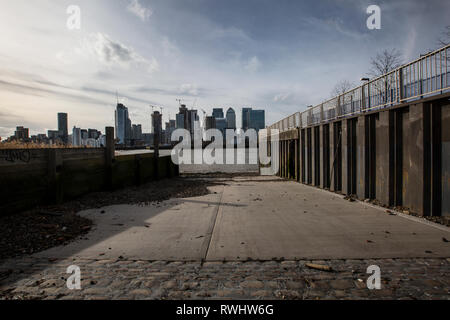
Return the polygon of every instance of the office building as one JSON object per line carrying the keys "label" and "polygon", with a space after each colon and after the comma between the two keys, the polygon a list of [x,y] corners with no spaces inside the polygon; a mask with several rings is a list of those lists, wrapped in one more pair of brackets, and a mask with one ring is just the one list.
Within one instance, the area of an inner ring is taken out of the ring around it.
{"label": "office building", "polygon": [[81,129],[81,137],[82,141],[85,140],[87,140],[89,137],[88,132],[89,131],[85,129]]}
{"label": "office building", "polygon": [[214,108],[213,111],[212,116],[217,119],[222,118],[224,118],[224,113],[222,108]]}
{"label": "office building", "polygon": [[216,128],[216,119],[212,116],[207,116],[205,119],[205,130],[214,129]]}
{"label": "office building", "polygon": [[250,108],[243,108],[242,111],[242,129],[244,130],[248,130],[249,126],[249,123],[250,113],[252,109]]}
{"label": "office building", "polygon": [[250,123],[249,127],[256,130],[258,132],[262,129],[266,128],[265,127],[265,111],[263,110],[252,110],[250,114]]}
{"label": "office building", "polygon": [[184,129],[185,127],[185,115],[180,113],[176,115],[176,128],[179,129]]}
{"label": "office building", "polygon": [[72,131],[72,145],[75,146],[80,146],[82,145],[82,141],[81,130],[82,129],[74,127]]}
{"label": "office building", "polygon": [[254,129],[259,132],[259,130],[264,129],[265,127],[265,111],[263,110],[254,110],[251,108],[243,108],[242,113],[242,128],[243,130]]}
{"label": "office building", "polygon": [[132,140],[138,141],[136,140],[142,140],[142,125],[138,124],[140,125],[132,125]]}
{"label": "office building", "polygon": [[88,138],[90,139],[94,139],[96,140],[100,138],[101,134],[101,132],[95,129],[88,129]]}
{"label": "office building", "polygon": [[48,130],[47,135],[50,142],[54,143],[61,142],[61,134],[59,130]]}
{"label": "office building", "polygon": [[154,136],[152,133],[143,133],[142,136],[144,143],[145,146],[153,146]]}
{"label": "office building", "polygon": [[61,137],[60,135],[61,141],[65,144],[69,143],[68,142],[68,114],[66,113],[58,113],[58,132],[59,130]]}
{"label": "office building", "polygon": [[24,126],[18,126],[20,127],[16,127],[16,132],[15,130],[14,138],[18,140],[28,140],[29,138],[29,129],[27,128],[22,127]]}
{"label": "office building", "polygon": [[193,135],[196,128],[196,124],[195,123],[199,121],[199,118],[197,110],[189,110],[188,113],[188,120],[189,130],[191,133]]}
{"label": "office building", "polygon": [[[161,139],[162,133],[162,116],[160,112],[156,111],[152,114],[152,134],[153,132],[154,136],[158,136],[160,140]],[[161,141],[162,140],[158,141],[161,142]]]}
{"label": "office building", "polygon": [[226,118],[217,118],[215,119],[216,125],[216,129],[220,130],[221,131],[223,135],[225,135],[227,127],[227,122]]}
{"label": "office building", "polygon": [[236,130],[237,126],[236,125],[236,114],[233,108],[229,108],[226,115],[227,125],[227,129],[231,129]]}
{"label": "office building", "polygon": [[187,108],[186,105],[180,105],[179,113],[177,115],[177,128],[179,129],[183,129],[190,130],[189,119],[189,113]]}
{"label": "office building", "polygon": [[119,144],[126,145],[128,140],[130,139],[131,131],[131,122],[129,119],[128,108],[126,108],[123,104],[119,103],[117,106],[115,113],[115,125],[116,137],[118,141]]}

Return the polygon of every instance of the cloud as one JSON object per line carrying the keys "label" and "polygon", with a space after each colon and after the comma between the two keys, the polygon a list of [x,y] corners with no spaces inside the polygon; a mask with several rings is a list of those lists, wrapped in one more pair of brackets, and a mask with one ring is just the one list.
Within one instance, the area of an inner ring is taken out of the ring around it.
{"label": "cloud", "polygon": [[[95,104],[105,105],[107,102],[103,100],[97,99],[89,96],[81,95],[77,93],[71,93],[60,90],[61,87],[57,85],[52,88],[44,88],[36,85],[36,83],[24,84],[0,80],[0,91],[13,92],[25,95],[35,96],[42,97],[54,96],[59,97],[65,99],[69,99],[76,102],[81,102]],[[53,86],[52,84],[47,86]]]}
{"label": "cloud", "polygon": [[367,33],[365,33],[359,30],[348,27],[343,19],[339,18],[325,18],[309,17],[301,19],[305,22],[311,27],[324,32],[337,32],[346,37],[356,40],[361,40],[366,37],[367,37]]}
{"label": "cloud", "polygon": [[[91,86],[83,86],[80,90],[87,92],[96,93],[112,97],[115,97],[117,93],[116,91],[99,88]],[[152,104],[158,104],[153,101],[151,101],[147,99],[143,99],[135,96],[127,95],[122,94],[119,92],[120,99],[130,100],[136,102],[147,104],[151,103]]]}
{"label": "cloud", "polygon": [[90,52],[103,64],[109,66],[120,66],[128,69],[132,66],[136,66],[140,67],[145,66],[149,72],[153,72],[159,70],[159,65],[155,58],[153,58],[149,61],[136,52],[133,48],[127,46],[117,41],[112,40],[109,36],[102,33],[96,33],[90,35],[86,40],[84,44],[85,49]]}
{"label": "cloud", "polygon": [[179,93],[184,95],[197,96],[198,96],[199,92],[198,88],[196,84],[184,84],[180,86],[180,88]]}
{"label": "cloud", "polygon": [[134,91],[138,93],[142,93],[155,94],[167,96],[173,96],[177,97],[181,95],[188,96],[197,97],[201,96],[204,97],[210,95],[214,90],[209,89],[211,88],[200,87],[196,84],[187,83],[177,86],[158,87],[152,86],[143,86],[135,87]]}
{"label": "cloud", "polygon": [[8,137],[12,134],[11,133],[15,131],[15,128],[13,127],[0,127],[0,137]]}
{"label": "cloud", "polygon": [[222,39],[227,38],[232,39],[236,39],[244,41],[251,41],[251,39],[244,31],[240,29],[235,27],[225,28],[217,27],[208,33],[208,37],[211,39]]}
{"label": "cloud", "polygon": [[293,93],[279,93],[281,94],[277,94],[273,99],[273,102],[286,102],[290,101],[293,95],[291,94]]}
{"label": "cloud", "polygon": [[151,8],[147,8],[141,5],[141,3],[137,0],[131,0],[128,6],[127,5],[127,10],[132,13],[138,17],[144,22],[148,20],[153,14],[153,10]]}
{"label": "cloud", "polygon": [[258,57],[257,56],[253,56],[248,62],[245,67],[246,70],[251,72],[255,72],[259,70],[261,66],[261,63]]}

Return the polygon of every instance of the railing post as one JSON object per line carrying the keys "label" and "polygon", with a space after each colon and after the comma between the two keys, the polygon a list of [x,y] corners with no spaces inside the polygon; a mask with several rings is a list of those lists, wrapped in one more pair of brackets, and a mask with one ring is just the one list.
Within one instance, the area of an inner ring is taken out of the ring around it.
{"label": "railing post", "polygon": [[360,111],[361,113],[364,109],[365,111],[366,105],[366,100],[364,86],[363,84],[361,87],[361,100]]}
{"label": "railing post", "polygon": [[321,104],[320,119],[320,123],[323,123],[325,119],[324,118],[324,108],[323,104]]}
{"label": "railing post", "polygon": [[338,101],[336,108],[337,108],[336,113],[338,119],[341,115],[341,96],[339,96],[337,97]]}
{"label": "railing post", "polygon": [[419,83],[418,89],[419,87],[419,92],[420,98],[423,98],[423,66],[423,61],[421,58],[419,65],[419,80],[417,81],[421,81]]}
{"label": "railing post", "polygon": [[399,68],[398,72],[399,74],[399,91],[398,98],[399,96],[398,102],[400,103],[403,99],[404,95],[403,82],[403,68]]}

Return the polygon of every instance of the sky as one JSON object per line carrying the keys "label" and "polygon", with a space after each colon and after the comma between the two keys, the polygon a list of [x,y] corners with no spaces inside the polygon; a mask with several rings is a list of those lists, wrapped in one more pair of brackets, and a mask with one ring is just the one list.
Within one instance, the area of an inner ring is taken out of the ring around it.
{"label": "sky", "polygon": [[[0,137],[12,136],[16,126],[30,127],[30,134],[44,133],[57,127],[57,112],[69,113],[69,127],[95,128],[104,131],[105,126],[113,126],[117,91],[120,101],[127,106],[133,123],[142,124],[144,132],[150,132],[150,105],[163,106],[163,120],[174,119],[179,107],[177,99],[182,99],[186,106],[211,113],[214,107],[235,108],[240,126],[242,106],[266,110],[267,126],[293,113],[305,110],[307,105],[316,105],[329,98],[336,83],[344,79],[359,85],[359,79],[368,74],[370,58],[381,50],[396,48],[401,52],[404,61],[412,60],[437,47],[437,40],[449,23],[450,1],[391,0],[387,1],[345,0],[284,1],[280,0],[69,0],[0,0]],[[371,4],[381,7],[381,30],[368,30],[366,23],[369,16],[366,11]],[[80,7],[80,30],[67,28],[68,8],[71,4]]]}

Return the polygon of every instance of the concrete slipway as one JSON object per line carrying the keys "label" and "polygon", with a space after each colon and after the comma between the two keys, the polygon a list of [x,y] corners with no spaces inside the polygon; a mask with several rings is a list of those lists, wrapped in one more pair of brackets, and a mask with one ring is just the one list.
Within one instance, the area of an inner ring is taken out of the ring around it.
{"label": "concrete slipway", "polygon": [[85,211],[80,214],[94,220],[96,227],[85,239],[79,240],[67,246],[51,249],[36,255],[41,257],[56,258],[116,259],[120,257],[139,260],[204,260],[215,261],[230,260],[315,259],[347,259],[433,257],[450,257],[450,244],[442,239],[450,239],[450,228],[390,214],[385,210],[360,202],[350,202],[337,195],[293,182],[282,181],[277,178],[249,177],[225,181],[225,185],[211,187],[212,194],[195,198],[170,200],[162,203],[145,206],[123,205]]}

